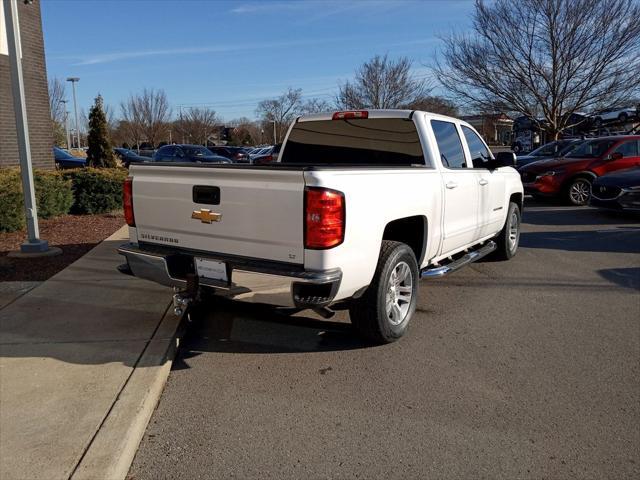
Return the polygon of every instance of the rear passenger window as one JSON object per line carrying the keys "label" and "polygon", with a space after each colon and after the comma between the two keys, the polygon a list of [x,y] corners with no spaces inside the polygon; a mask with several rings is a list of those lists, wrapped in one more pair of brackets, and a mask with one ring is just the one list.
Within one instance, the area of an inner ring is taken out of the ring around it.
{"label": "rear passenger window", "polygon": [[462,144],[458,133],[455,124],[446,121],[432,120],[431,123],[436,139],[442,162],[445,167],[452,168],[465,168],[466,164],[464,156]]}
{"label": "rear passenger window", "polygon": [[488,168],[488,164],[492,157],[490,153],[481,139],[473,130],[466,126],[462,126],[463,133],[467,142],[471,157],[473,168]]}
{"label": "rear passenger window", "polygon": [[624,157],[634,157],[638,156],[638,142],[634,141],[629,141],[620,145],[616,148],[615,152],[622,153]]}

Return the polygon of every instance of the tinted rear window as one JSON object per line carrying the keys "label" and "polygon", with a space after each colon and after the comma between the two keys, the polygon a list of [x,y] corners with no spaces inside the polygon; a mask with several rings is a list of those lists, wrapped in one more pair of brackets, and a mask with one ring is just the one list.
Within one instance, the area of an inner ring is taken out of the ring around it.
{"label": "tinted rear window", "polygon": [[281,163],[325,165],[374,165],[405,166],[426,164],[415,124],[411,120],[394,118],[392,119],[360,119],[301,122],[296,123],[289,136],[282,154]]}

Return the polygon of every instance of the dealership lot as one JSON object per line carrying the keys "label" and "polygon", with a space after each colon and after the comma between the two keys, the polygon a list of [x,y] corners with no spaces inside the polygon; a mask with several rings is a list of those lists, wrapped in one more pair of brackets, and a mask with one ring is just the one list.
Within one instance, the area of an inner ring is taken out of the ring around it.
{"label": "dealership lot", "polygon": [[214,315],[190,325],[168,383],[129,473],[131,478],[469,478],[632,478],[640,473],[640,220],[594,210],[526,202],[520,253],[510,262],[481,262],[436,281],[422,281],[418,311],[407,336],[392,345],[366,348],[352,334],[345,312],[328,321],[303,312],[292,318],[278,316],[267,308],[220,302]]}

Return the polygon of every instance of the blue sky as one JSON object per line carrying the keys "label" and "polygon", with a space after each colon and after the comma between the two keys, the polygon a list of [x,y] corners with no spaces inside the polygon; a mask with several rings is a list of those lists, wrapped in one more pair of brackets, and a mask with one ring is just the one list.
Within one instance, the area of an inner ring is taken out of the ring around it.
{"label": "blue sky", "polygon": [[78,103],[86,110],[96,94],[101,92],[107,104],[117,107],[122,99],[146,87],[164,89],[176,113],[179,105],[205,105],[215,109],[222,118],[229,120],[242,116],[254,117],[256,105],[260,100],[276,96],[289,87],[302,88],[305,98],[333,99],[339,82],[351,78],[356,67],[374,55],[387,53],[392,57],[404,55],[413,60],[416,74],[426,76],[440,42],[437,35],[453,30],[463,31],[469,28],[473,1],[362,0],[342,1],[204,1],[150,0],[92,1],[42,0],[42,12],[48,73],[49,77],[79,76]]}

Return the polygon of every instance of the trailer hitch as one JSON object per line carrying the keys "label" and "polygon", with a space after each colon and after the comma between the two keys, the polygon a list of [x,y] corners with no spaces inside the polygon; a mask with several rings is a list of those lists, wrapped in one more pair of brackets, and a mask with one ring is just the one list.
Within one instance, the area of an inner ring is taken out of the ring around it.
{"label": "trailer hitch", "polygon": [[192,274],[187,274],[187,284],[185,289],[181,291],[178,287],[174,287],[173,304],[174,309],[173,311],[175,316],[182,316],[191,307],[200,300],[200,296],[199,281],[197,276]]}

